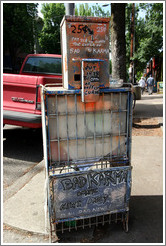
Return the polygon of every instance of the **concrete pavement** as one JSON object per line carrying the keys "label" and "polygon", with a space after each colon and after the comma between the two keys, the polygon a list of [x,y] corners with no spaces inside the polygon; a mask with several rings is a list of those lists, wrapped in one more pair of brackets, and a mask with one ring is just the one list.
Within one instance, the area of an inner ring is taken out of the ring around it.
{"label": "concrete pavement", "polygon": [[[163,138],[155,135],[151,136],[141,136],[132,136],[132,158],[131,162],[133,167],[132,174],[132,186],[131,197],[162,197],[163,191]],[[43,166],[42,170],[33,177],[26,185],[10,198],[4,201],[3,208],[3,222],[7,225],[30,232],[42,234],[46,234],[49,232],[46,230],[45,217],[45,178],[44,161],[42,161],[39,166]],[[149,98],[146,94],[143,100],[137,101],[134,116],[139,118],[142,115],[148,117],[156,117],[156,118],[160,124],[162,121],[161,109],[162,107],[162,95],[157,96],[153,95]],[[147,222],[147,226],[152,233],[155,228],[152,224],[150,218]],[[161,242],[162,228],[162,224],[160,225],[161,220],[159,223],[160,239],[156,242]],[[158,208],[162,217],[162,208],[153,207],[154,211],[150,211],[153,215]],[[157,111],[157,117],[154,113],[154,107]],[[136,239],[135,243],[140,241],[135,234]],[[131,241],[128,237],[126,242]],[[153,102],[151,101],[153,96]],[[152,110],[152,113],[148,110]],[[143,105],[145,105],[143,109]]]}
{"label": "concrete pavement", "polygon": [[[133,136],[132,141],[132,160],[131,162],[133,167],[132,174],[132,187],[131,196],[142,196],[163,195],[163,163],[162,138],[154,136]],[[7,200],[4,204],[4,223],[5,223],[17,228],[38,233],[46,233],[45,228],[45,213],[44,209],[45,203],[45,174],[44,170],[36,175],[20,190],[13,196]],[[157,151],[159,145],[161,147],[160,151]],[[39,165],[43,164],[44,167],[44,161]]]}
{"label": "concrete pavement", "polygon": [[[4,223],[14,227],[18,228],[32,232],[39,233],[45,233],[45,214],[44,210],[45,206],[45,173],[44,168],[42,171],[37,174],[21,189],[13,196],[6,201],[5,200],[4,207],[3,215],[4,217]],[[44,166],[44,160],[43,162],[39,164]]]}

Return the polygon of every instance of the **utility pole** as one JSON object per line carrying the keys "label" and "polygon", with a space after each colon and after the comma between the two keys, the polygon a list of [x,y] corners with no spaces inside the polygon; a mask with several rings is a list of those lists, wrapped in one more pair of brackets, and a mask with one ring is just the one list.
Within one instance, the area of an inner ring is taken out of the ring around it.
{"label": "utility pole", "polygon": [[75,13],[75,4],[73,3],[66,3],[65,5],[66,15],[74,15]]}

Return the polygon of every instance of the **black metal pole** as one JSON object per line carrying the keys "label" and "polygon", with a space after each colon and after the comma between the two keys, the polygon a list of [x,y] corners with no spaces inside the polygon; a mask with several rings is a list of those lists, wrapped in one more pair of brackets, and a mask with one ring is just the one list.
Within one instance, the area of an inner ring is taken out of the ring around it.
{"label": "black metal pole", "polygon": [[65,3],[66,15],[74,15],[75,13],[75,4],[73,3]]}

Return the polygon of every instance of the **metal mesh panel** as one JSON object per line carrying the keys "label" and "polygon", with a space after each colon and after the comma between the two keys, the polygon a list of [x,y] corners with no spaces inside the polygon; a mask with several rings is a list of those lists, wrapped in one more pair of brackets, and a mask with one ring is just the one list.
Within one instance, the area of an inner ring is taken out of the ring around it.
{"label": "metal mesh panel", "polygon": [[[47,167],[49,184],[48,185],[48,201],[50,225],[51,240],[54,241],[56,237],[56,231],[61,231],[62,233],[67,230],[89,227],[112,222],[122,221],[126,232],[128,229],[128,218],[129,202],[131,183],[131,168],[130,164],[131,146],[131,127],[132,121],[131,108],[132,102],[130,89],[122,89],[110,90],[100,93],[98,102],[93,103],[82,103],[80,91],[54,90],[48,88],[44,91],[46,96],[45,100],[47,124],[46,133],[48,155],[47,158]],[[89,188],[88,182],[92,182],[92,187]],[[84,210],[85,207],[90,210],[88,212]]]}
{"label": "metal mesh panel", "polygon": [[97,103],[81,103],[81,96],[76,94],[70,95],[59,95],[49,96],[47,102],[48,129],[49,143],[49,150],[50,166],[56,165],[70,165],[73,161],[88,160],[94,160],[107,158],[112,156],[121,158],[122,157],[127,157],[127,142],[128,134],[127,101],[127,93],[118,93],[105,94],[103,93]]}

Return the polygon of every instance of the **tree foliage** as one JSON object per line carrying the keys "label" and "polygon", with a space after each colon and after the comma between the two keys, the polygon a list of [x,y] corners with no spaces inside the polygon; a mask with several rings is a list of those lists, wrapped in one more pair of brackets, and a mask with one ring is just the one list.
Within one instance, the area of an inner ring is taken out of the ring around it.
{"label": "tree foliage", "polygon": [[[141,73],[146,66],[146,63],[154,56],[156,56],[160,54],[163,49],[163,4],[161,3],[141,3],[139,4],[135,4],[135,50],[134,57],[133,57],[135,65],[137,76],[141,76]],[[130,27],[131,19],[131,12],[132,4],[128,4],[126,8],[126,43],[127,65],[129,68],[130,58],[130,31],[131,25]],[[141,11],[143,10],[145,14],[145,18],[139,16],[139,12]]]}
{"label": "tree foliage", "polygon": [[75,11],[75,15],[78,16],[89,16],[104,17],[109,17],[110,13],[109,15],[109,11],[105,12],[103,8],[98,5],[98,4],[91,7],[87,4],[89,3],[84,3],[86,4],[80,4],[78,9],[77,5],[76,4]]}
{"label": "tree foliage", "polygon": [[65,9],[64,4],[60,3],[45,3],[47,4],[42,4],[42,8],[41,13],[42,11],[43,17],[44,25],[39,38],[39,42],[42,48],[45,52],[46,53],[54,53],[59,54],[61,53],[60,42],[60,24],[62,19],[65,14]]}
{"label": "tree foliage", "polygon": [[156,4],[148,4],[150,5],[145,4],[147,10],[146,11],[145,21],[144,25],[144,29],[141,29],[145,32],[142,34],[144,34],[142,38],[140,38],[140,43],[136,54],[138,59],[142,62],[144,62],[148,61],[151,57],[160,53],[160,52],[163,48],[163,4],[159,3],[154,3]]}
{"label": "tree foliage", "polygon": [[19,52],[33,52],[34,42],[34,41],[35,19],[37,15],[37,4],[31,3],[4,3],[3,6],[3,47],[4,51],[9,50],[9,51],[11,58],[13,70],[15,69],[16,59],[18,55]]}
{"label": "tree foliage", "polygon": [[[31,3],[3,3],[3,45],[4,51],[9,50],[12,61],[13,69],[19,52],[25,52],[30,53],[34,51],[34,39],[38,37],[38,32],[40,32],[39,39],[39,43],[44,53],[61,53],[60,44],[60,24],[62,19],[65,14],[65,8],[63,3],[48,3],[42,4],[42,9],[41,11],[44,17],[43,22],[39,26],[43,27],[41,32],[41,28],[36,29],[37,23],[37,4]],[[135,3],[135,50],[133,58],[137,74],[141,74],[147,63],[151,57],[159,55],[163,49],[163,3]],[[92,16],[109,17],[109,11],[105,12],[103,7],[98,4],[92,6],[87,3],[77,5],[76,2],[75,15],[86,16]],[[126,27],[125,31],[126,37],[126,51],[127,71],[128,71],[130,60],[131,25],[132,4],[128,3],[126,6],[126,14],[125,21]],[[145,19],[139,15],[142,10],[145,14]]]}
{"label": "tree foliage", "polygon": [[84,3],[86,4],[81,4],[80,3],[79,8],[75,7],[75,15],[78,16],[94,16],[94,15],[93,11],[91,7],[89,7],[88,3]]}

